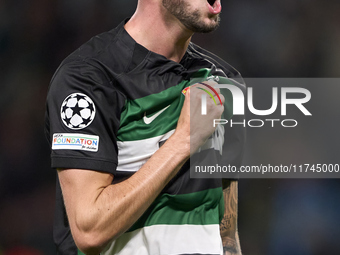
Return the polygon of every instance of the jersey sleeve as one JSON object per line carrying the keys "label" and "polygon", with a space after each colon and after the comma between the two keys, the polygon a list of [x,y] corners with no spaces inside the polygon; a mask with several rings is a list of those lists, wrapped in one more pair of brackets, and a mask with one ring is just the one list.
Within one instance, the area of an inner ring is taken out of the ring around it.
{"label": "jersey sleeve", "polygon": [[84,61],[74,61],[63,65],[58,69],[51,82],[47,98],[46,125],[46,134],[51,146],[51,162],[52,168],[69,168],[95,170],[115,174],[118,160],[118,152],[116,140],[116,134],[119,127],[120,112],[125,100],[124,96],[118,91],[114,87],[112,83],[105,73],[99,68]]}

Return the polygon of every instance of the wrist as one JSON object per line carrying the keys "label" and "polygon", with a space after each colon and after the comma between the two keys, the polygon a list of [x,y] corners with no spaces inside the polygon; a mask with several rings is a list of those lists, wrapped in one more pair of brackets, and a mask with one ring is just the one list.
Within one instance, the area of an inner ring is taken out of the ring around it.
{"label": "wrist", "polygon": [[172,144],[177,153],[183,154],[184,156],[189,158],[190,156],[190,135],[180,131],[176,129],[176,130],[173,135],[169,138],[168,142]]}

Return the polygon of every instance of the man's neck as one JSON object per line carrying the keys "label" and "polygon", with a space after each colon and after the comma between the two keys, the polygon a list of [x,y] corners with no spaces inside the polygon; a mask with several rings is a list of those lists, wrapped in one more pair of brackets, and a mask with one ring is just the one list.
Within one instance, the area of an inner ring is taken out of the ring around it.
{"label": "man's neck", "polygon": [[186,51],[193,33],[185,28],[179,21],[169,14],[168,15],[162,6],[152,5],[138,7],[135,13],[129,21],[125,25],[126,30],[135,41],[149,50],[164,56],[167,58],[176,62],[180,62]]}

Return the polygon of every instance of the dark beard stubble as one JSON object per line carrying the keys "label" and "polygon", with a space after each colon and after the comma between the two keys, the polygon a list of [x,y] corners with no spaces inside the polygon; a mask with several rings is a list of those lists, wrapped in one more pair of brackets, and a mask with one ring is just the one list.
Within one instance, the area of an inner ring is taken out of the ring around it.
{"label": "dark beard stubble", "polygon": [[193,12],[189,12],[190,8],[189,4],[186,2],[182,0],[162,0],[162,3],[165,8],[185,26],[186,28],[195,33],[208,33],[213,31],[218,27],[220,20],[219,14],[212,18],[216,21],[213,23],[208,25],[201,21],[200,16],[199,10],[194,10]]}

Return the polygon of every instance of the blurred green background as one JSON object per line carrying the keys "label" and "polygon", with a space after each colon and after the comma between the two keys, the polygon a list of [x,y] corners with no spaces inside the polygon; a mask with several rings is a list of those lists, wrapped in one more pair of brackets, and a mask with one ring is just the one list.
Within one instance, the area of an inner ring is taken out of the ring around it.
{"label": "blurred green background", "polygon": [[[0,255],[44,255],[55,254],[52,235],[56,172],[50,169],[49,147],[44,136],[44,115],[45,99],[50,79],[61,61],[74,50],[93,36],[116,26],[125,18],[131,16],[136,6],[136,0],[115,1],[111,0],[0,0],[0,153]],[[223,10],[220,28],[212,34],[194,36],[193,41],[215,53],[238,69],[244,77],[340,77],[340,0],[230,0],[222,2]],[[340,202],[340,180],[300,180],[286,179],[258,180],[242,179],[239,183],[239,229],[242,249],[245,255],[273,255],[287,254],[309,255],[340,254]],[[258,147],[273,146],[269,141],[247,147],[247,159],[256,154]],[[316,141],[314,145],[321,153],[325,145]]]}

